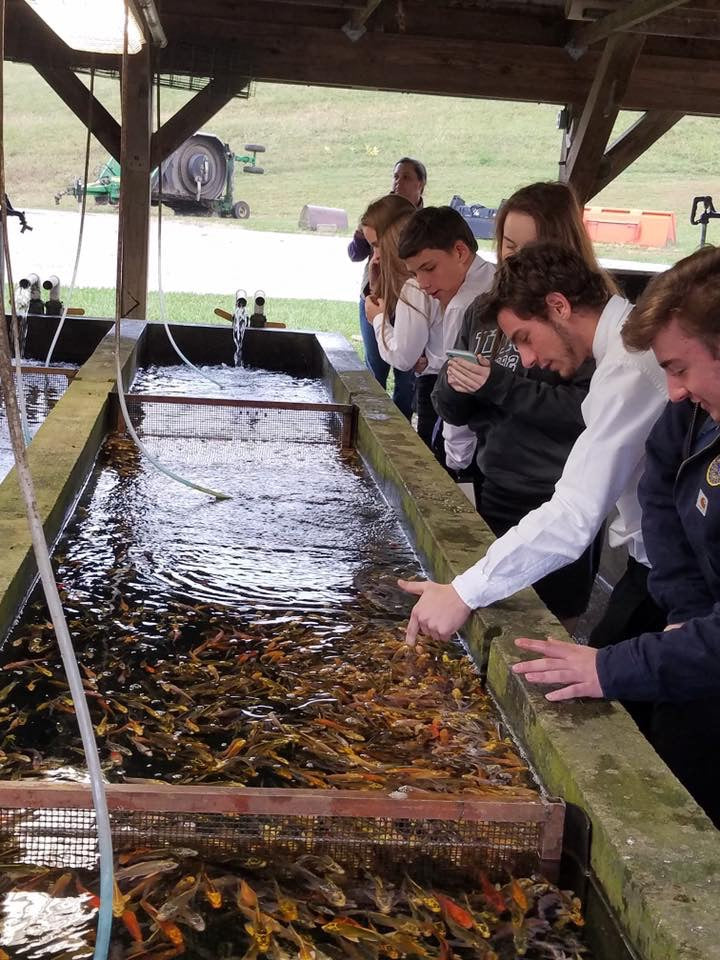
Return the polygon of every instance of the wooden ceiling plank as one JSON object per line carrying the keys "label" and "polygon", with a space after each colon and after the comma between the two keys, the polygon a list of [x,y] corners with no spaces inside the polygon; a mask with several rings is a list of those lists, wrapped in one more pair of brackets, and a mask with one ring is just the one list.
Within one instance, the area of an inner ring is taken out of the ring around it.
{"label": "wooden ceiling plank", "polygon": [[[235,31],[211,29],[200,18],[176,18],[163,9],[163,22],[170,41],[169,48],[157,52],[160,71],[206,77],[225,73],[242,79],[249,75],[259,81],[291,83],[559,104],[585,102],[601,55],[593,48],[578,62],[569,59],[562,46],[549,43],[530,45],[507,40],[466,37],[422,36],[374,31],[351,46],[338,28],[299,27],[291,32],[282,24],[238,21]],[[713,53],[694,55],[680,51],[657,53],[648,39],[619,106],[628,110],[668,109],[695,115],[720,116],[720,73]],[[35,31],[19,5],[13,4],[15,12],[6,32],[6,58],[20,62],[74,68],[95,65],[111,69],[119,67],[118,57],[91,55],[71,50],[46,31]],[[212,69],[198,69],[205,61]]]}
{"label": "wooden ceiling plank", "polygon": [[682,119],[684,114],[678,111],[653,110],[647,112],[618,137],[606,151],[599,166],[599,173],[592,188],[591,197],[596,195],[618,176],[650,147]]}
{"label": "wooden ceiling plank", "polygon": [[575,29],[571,40],[567,47],[572,56],[580,56],[590,45],[610,37],[613,33],[631,30],[650,19],[684,4],[688,0],[630,0],[617,10],[602,17],[595,21]]}
{"label": "wooden ceiling plank", "polygon": [[366,24],[369,19],[382,2],[382,0],[367,0],[361,9],[354,12],[348,22],[343,25],[342,30],[349,39],[353,42],[357,42],[366,32]]}
{"label": "wooden ceiling plank", "polygon": [[689,10],[682,6],[678,11],[657,17],[631,28],[627,32],[641,32],[648,36],[676,39],[701,40],[706,39],[716,41],[720,38],[720,13],[708,11]]}
{"label": "wooden ceiling plank", "polygon": [[214,77],[210,82],[161,126],[160,130],[152,133],[151,146],[151,166],[155,168],[222,109],[244,85],[240,78],[223,77]]}
{"label": "wooden ceiling plank", "polygon": [[622,99],[644,42],[644,37],[628,34],[615,34],[608,39],[602,54],[591,88],[576,126],[565,163],[561,168],[561,178],[572,184],[582,202],[586,201],[591,194],[597,175],[598,168],[619,112]]}
{"label": "wooden ceiling plank", "polygon": [[[38,63],[34,63],[35,69],[85,126],[87,126],[90,91],[69,67],[53,67]],[[93,96],[91,126],[91,132],[95,137],[115,159],[119,161],[120,153],[120,125],[97,99]]]}

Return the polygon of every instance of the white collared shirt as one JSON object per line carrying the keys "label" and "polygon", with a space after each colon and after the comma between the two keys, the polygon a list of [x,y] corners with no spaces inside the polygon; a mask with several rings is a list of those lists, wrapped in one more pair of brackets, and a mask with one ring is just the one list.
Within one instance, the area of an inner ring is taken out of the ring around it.
{"label": "white collared shirt", "polygon": [[492,544],[483,558],[453,581],[453,587],[470,608],[485,607],[512,594],[578,558],[593,539],[614,505],[620,514],[609,529],[610,546],[626,544],[632,557],[643,563],[648,563],[641,535],[641,512],[637,497],[637,485],[643,470],[646,438],[667,402],[666,378],[651,352],[633,353],[626,350],[620,336],[621,328],[633,305],[617,295],[612,297],[600,316],[593,341],[593,354],[597,366],[581,409],[586,428],[575,442],[551,499],[524,517],[521,522]]}
{"label": "white collared shirt", "polygon": [[[437,372],[447,360],[446,351],[454,347],[458,337],[465,312],[473,301],[492,287],[496,266],[487,262],[476,254],[467,272],[463,283],[443,311],[442,327],[443,331],[442,349],[439,356],[426,352],[429,362]],[[462,469],[471,463],[477,442],[476,434],[466,426],[455,426],[443,422],[443,434],[447,465],[452,469]]]}
{"label": "white collared shirt", "polygon": [[423,375],[437,374],[443,362],[439,358],[443,352],[443,324],[442,311],[439,302],[426,295],[419,287],[415,279],[409,279],[402,288],[395,310],[394,326],[384,322],[384,314],[377,315],[373,322],[379,353],[386,362],[395,368],[405,371],[411,370],[424,352],[428,358],[428,365]]}

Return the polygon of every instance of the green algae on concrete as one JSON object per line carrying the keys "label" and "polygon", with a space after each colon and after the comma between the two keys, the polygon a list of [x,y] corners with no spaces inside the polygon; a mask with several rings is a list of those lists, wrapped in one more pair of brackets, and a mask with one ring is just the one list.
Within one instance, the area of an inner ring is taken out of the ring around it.
{"label": "green algae on concrete", "polygon": [[[107,429],[108,398],[114,382],[114,336],[112,332],[107,335],[87,362],[83,365],[28,446],[27,453],[40,515],[48,542],[53,543],[59,534],[71,506],[84,483]],[[0,485],[0,540],[3,546],[0,556],[0,637],[5,635],[35,580],[37,573],[25,508],[14,467]],[[145,325],[136,321],[125,321],[122,325],[120,357],[125,383],[134,375],[136,348]]]}
{"label": "green algae on concrete", "polygon": [[602,701],[553,704],[511,671],[512,664],[525,656],[507,638],[492,644],[488,673],[489,684],[517,739],[525,748],[548,791],[582,807],[592,823],[591,866],[628,939],[642,960],[709,960],[720,957],[720,912],[717,907],[720,890],[720,833],[657,756],[622,706]]}

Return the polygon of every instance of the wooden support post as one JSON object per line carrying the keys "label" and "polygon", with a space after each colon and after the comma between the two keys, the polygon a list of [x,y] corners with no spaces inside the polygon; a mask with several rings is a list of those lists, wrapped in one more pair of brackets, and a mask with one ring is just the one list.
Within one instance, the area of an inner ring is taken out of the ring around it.
{"label": "wooden support post", "polygon": [[654,110],[647,112],[626,130],[606,151],[599,166],[599,172],[589,196],[593,196],[602,190],[678,122],[684,116],[683,112]]}
{"label": "wooden support post", "polygon": [[227,104],[230,100],[245,84],[240,78],[215,77],[198,93],[167,121],[162,126],[160,130],[152,134],[151,145],[151,164],[154,169]]}
{"label": "wooden support post", "polygon": [[594,184],[598,174],[598,168],[619,112],[619,106],[644,42],[644,36],[618,34],[610,37],[606,44],[588,96],[572,137],[572,142],[561,170],[561,176],[575,188],[581,203],[585,202],[592,194]]}
{"label": "wooden support post", "polygon": [[121,158],[121,216],[119,227],[122,237],[122,318],[145,319],[146,312],[149,233],[151,165],[150,158],[151,130],[151,66],[149,45],[145,44],[139,53],[129,56],[127,77],[123,78]]}
{"label": "wooden support post", "polygon": [[[52,67],[45,64],[35,62],[34,66],[36,70],[54,91],[81,121],[87,127],[88,114],[89,90],[69,67]],[[99,101],[94,96],[92,107],[91,132],[95,137],[116,160],[120,161],[120,143],[121,137],[119,124]]]}
{"label": "wooden support post", "polygon": [[[574,135],[576,131],[582,109],[573,104],[567,104],[559,116],[559,125],[562,130],[562,138],[559,164],[558,181],[567,182],[566,170],[565,170],[570,152]],[[562,124],[560,124],[560,117],[562,117]]]}

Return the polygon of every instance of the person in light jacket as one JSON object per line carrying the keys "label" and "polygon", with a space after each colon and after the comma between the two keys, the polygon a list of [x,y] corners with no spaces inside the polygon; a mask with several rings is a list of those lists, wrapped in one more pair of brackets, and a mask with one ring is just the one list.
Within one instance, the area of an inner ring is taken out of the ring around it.
{"label": "person in light jacket", "polygon": [[[500,536],[551,497],[573,445],[584,428],[581,409],[595,364],[588,359],[568,381],[555,373],[535,367],[525,370],[513,344],[500,338],[479,297],[466,311],[455,347],[476,354],[479,364],[455,357],[441,368],[432,398],[437,413],[450,424],[469,426],[478,438],[473,482],[476,508],[496,536]],[[569,184],[541,181],[522,188],[503,203],[496,220],[496,256],[499,263],[533,243],[551,240],[579,253],[589,267],[605,276],[609,295],[617,293],[616,285],[598,264],[582,218],[582,208]],[[599,564],[604,529],[578,559],[532,584],[542,601],[571,633],[587,606]]]}
{"label": "person in light jacket", "polygon": [[[360,332],[365,350],[366,365],[383,388],[386,388],[390,367],[379,353],[374,335],[366,323],[365,310],[365,298],[368,292],[369,268],[372,251],[362,231],[362,227],[358,225],[348,246],[348,257],[353,262],[365,262],[361,284],[359,310]],[[393,166],[391,192],[408,200],[416,210],[423,206],[423,195],[427,181],[427,172],[423,163],[411,157],[403,157]],[[411,417],[414,382],[412,374],[398,370],[394,371],[393,401],[407,418]]]}
{"label": "person in light jacket", "polygon": [[374,252],[371,273],[377,265],[378,277],[375,289],[365,299],[365,313],[368,323],[372,325],[381,357],[396,369],[414,374],[415,380],[413,406],[417,413],[417,433],[432,450],[432,436],[437,417],[430,401],[442,353],[442,314],[438,303],[422,292],[398,254],[399,237],[414,211],[411,205],[402,206],[393,194],[372,203],[361,217],[361,227]]}
{"label": "person in light jacket", "polygon": [[401,581],[400,586],[419,597],[407,626],[407,642],[413,645],[419,633],[446,639],[463,626],[473,610],[499,601],[578,558],[592,542],[614,505],[618,515],[609,528],[609,545],[628,547],[628,569],[611,594],[607,612],[623,604],[623,591],[639,566],[647,579],[649,565],[641,530],[637,486],[643,469],[645,440],[668,399],[664,375],[651,352],[631,353],[623,344],[620,331],[633,306],[619,295],[609,296],[605,276],[589,267],[580,255],[556,244],[532,244],[500,264],[487,304],[506,338],[514,342],[524,366],[549,369],[568,380],[591,357],[597,365],[581,408],[585,428],[574,444],[550,499],[527,515],[491,545],[483,557],[449,584]]}

